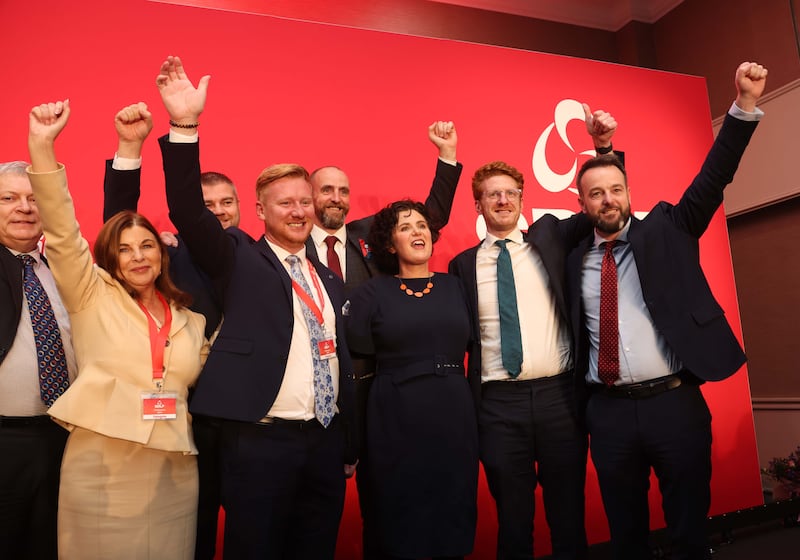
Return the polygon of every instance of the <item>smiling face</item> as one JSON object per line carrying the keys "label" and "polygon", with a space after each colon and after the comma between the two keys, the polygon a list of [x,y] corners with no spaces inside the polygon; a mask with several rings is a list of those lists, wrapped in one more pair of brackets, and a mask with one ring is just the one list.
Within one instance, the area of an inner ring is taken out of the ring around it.
{"label": "smiling face", "polygon": [[480,195],[475,201],[476,211],[483,216],[486,224],[487,232],[499,238],[504,238],[518,227],[518,223],[523,205],[520,187],[516,181],[509,175],[500,174],[489,177],[480,184]]}
{"label": "smiling face", "polygon": [[154,288],[156,280],[161,273],[161,252],[160,245],[154,234],[142,226],[135,225],[124,229],[120,233],[118,260],[119,274],[132,289],[139,294]]}
{"label": "smiling face", "polygon": [[34,249],[42,233],[42,226],[30,183],[26,175],[4,174],[0,176],[0,244],[19,252],[29,252]]}
{"label": "smiling face", "polygon": [[615,239],[630,217],[630,197],[625,177],[619,169],[613,166],[605,166],[588,169],[582,176],[579,187],[579,203],[582,209],[592,221],[599,235],[605,239]]}
{"label": "smiling face", "polygon": [[421,265],[427,263],[432,254],[433,245],[431,231],[425,217],[415,210],[403,210],[397,217],[397,223],[392,233],[392,244],[389,251],[397,256],[401,271],[407,266]]}
{"label": "smiling face", "polygon": [[222,181],[203,185],[202,186],[203,197],[205,205],[217,218],[225,229],[232,226],[238,227],[240,220],[239,200],[234,186],[226,182]]}
{"label": "smiling face", "polygon": [[314,206],[309,182],[304,177],[289,176],[274,181],[262,189],[258,195],[257,210],[257,216],[265,223],[265,237],[271,242],[294,254],[303,247],[310,233],[313,224]]}
{"label": "smiling face", "polygon": [[323,167],[311,175],[315,215],[315,222],[322,228],[331,233],[341,228],[350,209],[350,190],[349,181],[345,173],[334,167]]}

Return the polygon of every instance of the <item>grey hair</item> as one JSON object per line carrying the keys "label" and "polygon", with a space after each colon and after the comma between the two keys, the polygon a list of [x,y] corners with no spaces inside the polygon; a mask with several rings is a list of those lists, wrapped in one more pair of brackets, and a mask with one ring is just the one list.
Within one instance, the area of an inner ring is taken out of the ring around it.
{"label": "grey hair", "polygon": [[0,177],[6,175],[10,175],[23,176],[27,177],[26,171],[29,165],[27,162],[21,161],[12,161],[10,162],[0,163]]}

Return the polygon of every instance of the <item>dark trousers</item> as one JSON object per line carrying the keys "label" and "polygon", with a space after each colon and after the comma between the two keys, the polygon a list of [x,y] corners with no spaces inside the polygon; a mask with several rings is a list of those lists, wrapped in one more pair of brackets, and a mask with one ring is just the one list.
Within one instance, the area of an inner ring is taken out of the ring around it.
{"label": "dark trousers", "polygon": [[198,415],[192,417],[192,425],[195,442],[199,452],[198,457],[199,490],[198,497],[197,526],[195,554],[195,560],[213,560],[215,556],[218,527],[218,521],[221,502],[221,484],[219,442],[220,436],[221,420],[214,418]]}
{"label": "dark trousers", "polygon": [[673,560],[710,558],[706,524],[710,501],[711,451],[711,415],[698,386],[685,383],[679,387],[652,397],[636,400],[611,396],[598,392],[590,397],[587,410],[587,419],[591,440],[591,452],[611,533],[612,546],[615,560],[638,560],[650,558],[648,495],[651,467],[657,476],[667,528],[671,539]]}
{"label": "dark trousers", "polygon": [[295,424],[272,424],[264,425],[224,421],[221,428],[220,446],[222,462],[222,504],[226,512],[224,556],[235,560],[290,559],[324,560],[334,558],[339,525],[343,511],[345,490],[344,465],[344,436],[336,418],[326,430],[316,420],[301,426]]}
{"label": "dark trousers", "polygon": [[574,383],[572,374],[564,374],[539,380],[509,382],[490,382],[483,384],[479,416],[480,457],[484,467],[489,488],[497,506],[498,528],[497,559],[502,560],[533,559],[533,527],[536,487],[541,484],[546,518],[550,529],[554,560],[586,558],[587,548],[584,519],[584,493],[587,453],[587,435],[575,415]]}
{"label": "dark trousers", "polygon": [[59,475],[62,457],[68,432],[47,417],[37,417],[34,424],[28,425],[5,424],[0,417],[0,501],[0,558],[20,560],[55,560],[57,556],[57,522]]}
{"label": "dark trousers", "polygon": [[355,384],[356,404],[356,409],[358,416],[358,430],[357,435],[359,442],[359,461],[356,471],[356,483],[358,494],[359,505],[362,521],[362,543],[363,551],[362,556],[363,560],[382,560],[379,546],[376,540],[376,531],[372,526],[372,520],[368,511],[369,507],[367,475],[367,466],[368,461],[366,439],[366,416],[367,398],[375,376],[371,376],[356,380]]}

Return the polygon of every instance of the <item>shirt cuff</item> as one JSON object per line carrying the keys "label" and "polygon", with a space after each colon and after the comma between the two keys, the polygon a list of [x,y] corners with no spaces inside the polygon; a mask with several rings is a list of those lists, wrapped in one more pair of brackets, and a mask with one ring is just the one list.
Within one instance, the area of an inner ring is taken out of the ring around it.
{"label": "shirt cuff", "polygon": [[445,163],[452,166],[457,166],[457,162],[456,160],[452,160],[446,159],[442,157],[437,158],[444,163]]}
{"label": "shirt cuff", "polygon": [[177,133],[170,129],[169,134],[169,143],[197,143],[199,138],[198,132],[193,133],[195,134],[187,135]]}
{"label": "shirt cuff", "polygon": [[764,114],[762,110],[756,107],[754,112],[749,112],[745,111],[738,107],[734,101],[731,107],[728,112],[729,115],[740,120],[747,121],[760,121]]}
{"label": "shirt cuff", "polygon": [[132,158],[120,157],[115,153],[112,164],[112,168],[116,170],[124,171],[131,170],[136,170],[141,168],[142,162],[142,158]]}

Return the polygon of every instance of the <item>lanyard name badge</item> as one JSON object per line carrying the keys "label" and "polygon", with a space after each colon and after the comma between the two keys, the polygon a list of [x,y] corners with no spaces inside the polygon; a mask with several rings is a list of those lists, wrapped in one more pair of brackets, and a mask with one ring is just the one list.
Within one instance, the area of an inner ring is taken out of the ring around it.
{"label": "lanyard name badge", "polygon": [[159,330],[154,319],[141,302],[137,301],[148,320],[152,365],[152,380],[156,388],[156,391],[142,391],[141,395],[142,405],[142,420],[171,420],[177,418],[177,391],[164,391],[164,353],[172,321],[171,309],[161,294],[156,293],[165,310],[165,322]]}
{"label": "lanyard name badge", "polygon": [[308,268],[316,292],[322,307],[321,309],[310,295],[292,278],[292,286],[295,292],[301,300],[312,312],[323,331],[323,338],[317,342],[319,353],[321,359],[330,359],[336,355],[336,345],[334,335],[325,327],[323,313],[325,302],[324,295],[321,288],[319,280],[314,267],[309,265]]}

